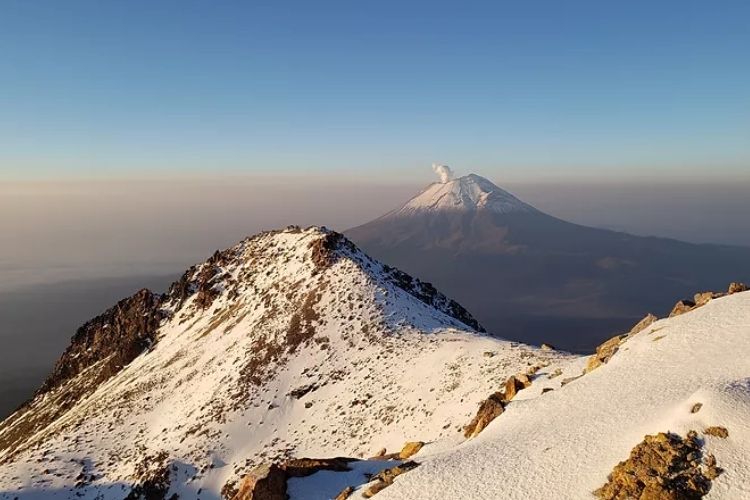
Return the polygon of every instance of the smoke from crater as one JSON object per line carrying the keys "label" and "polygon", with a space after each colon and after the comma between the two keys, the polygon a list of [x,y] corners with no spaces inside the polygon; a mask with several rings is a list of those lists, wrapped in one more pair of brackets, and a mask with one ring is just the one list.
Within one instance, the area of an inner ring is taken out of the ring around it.
{"label": "smoke from crater", "polygon": [[439,175],[441,183],[446,183],[450,181],[454,178],[454,174],[452,170],[449,166],[433,163],[432,168],[435,173]]}

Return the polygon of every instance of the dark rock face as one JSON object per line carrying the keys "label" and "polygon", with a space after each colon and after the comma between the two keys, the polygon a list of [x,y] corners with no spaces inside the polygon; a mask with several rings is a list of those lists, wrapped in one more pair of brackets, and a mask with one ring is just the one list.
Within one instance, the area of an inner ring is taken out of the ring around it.
{"label": "dark rock face", "polygon": [[104,361],[105,365],[99,372],[100,383],[117,373],[156,341],[155,334],[163,317],[162,305],[163,297],[143,288],[131,297],[122,300],[99,316],[91,320],[78,329],[72,339],[70,344],[56,364],[52,372],[38,392],[42,394],[60,386],[97,362]]}
{"label": "dark rock face", "polygon": [[607,483],[594,493],[601,499],[614,500],[635,498],[657,500],[685,500],[698,499],[707,494],[711,486],[711,480],[721,473],[713,456],[709,454],[703,456],[696,432],[690,431],[686,438],[670,433],[662,433],[648,436],[632,450],[628,459],[618,464],[610,475]]}

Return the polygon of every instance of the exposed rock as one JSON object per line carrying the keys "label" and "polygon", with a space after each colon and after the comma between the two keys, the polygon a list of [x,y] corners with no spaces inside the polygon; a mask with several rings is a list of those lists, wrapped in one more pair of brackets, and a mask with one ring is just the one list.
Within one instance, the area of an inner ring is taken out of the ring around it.
{"label": "exposed rock", "polygon": [[358,461],[358,459],[346,457],[337,457],[333,458],[322,458],[324,459],[311,458],[289,459],[280,466],[286,473],[286,477],[305,477],[315,473],[321,470],[327,470],[339,472],[343,472],[351,470],[349,463],[354,461]]}
{"label": "exposed rock", "polygon": [[508,378],[505,384],[504,393],[504,400],[508,401],[512,400],[519,391],[531,385],[531,382],[528,376],[524,374],[520,374],[518,375],[513,375]]}
{"label": "exposed rock", "polygon": [[653,314],[649,313],[641,320],[630,330],[629,335],[633,335],[638,333],[644,330],[653,324],[653,323],[659,319]]}
{"label": "exposed rock", "polygon": [[464,427],[464,437],[468,438],[472,438],[478,435],[487,425],[504,411],[504,395],[500,392],[496,392],[491,395],[481,403],[476,415],[468,425]]}
{"label": "exposed rock", "polygon": [[555,348],[553,345],[546,343],[542,343],[540,347],[543,350],[548,351],[555,350]]}
{"label": "exposed rock", "polygon": [[160,500],[164,499],[170,487],[170,479],[171,473],[168,461],[168,454],[162,451],[154,455],[146,455],[135,468],[133,486],[130,492],[125,499],[128,500]]}
{"label": "exposed rock", "polygon": [[372,479],[377,482],[366,489],[363,494],[363,498],[370,498],[380,491],[393,484],[394,478],[417,467],[419,464],[413,461],[408,461],[394,467],[386,469],[375,475]]}
{"label": "exposed rock", "polygon": [[318,459],[314,458],[307,458],[291,459],[279,464],[263,464],[251,470],[241,481],[236,493],[231,499],[236,500],[286,500],[286,484],[288,479],[294,477],[305,477],[322,470],[329,470],[339,472],[345,472],[351,470],[348,464],[359,459],[344,457]]}
{"label": "exposed rock", "polygon": [[554,371],[547,376],[548,379],[553,379],[563,374],[562,369],[558,368],[557,367]]}
{"label": "exposed rock", "polygon": [[553,391],[554,389],[550,387],[544,387],[541,392],[542,394]]}
{"label": "exposed rock", "polygon": [[155,334],[164,315],[160,308],[163,297],[146,289],[142,289],[130,297],[120,301],[113,307],[86,323],[77,330],[68,347],[55,365],[52,372],[36,394],[42,394],[61,385],[96,363],[106,360],[106,367],[99,371],[101,383],[117,373],[156,341]]}
{"label": "exposed rock", "polygon": [[690,311],[695,308],[696,305],[694,301],[685,299],[686,300],[681,300],[676,303],[669,315],[669,317],[672,317],[680,315]]}
{"label": "exposed rock", "polygon": [[691,408],[691,413],[694,414],[698,412],[702,408],[703,404],[699,402],[696,402]]}
{"label": "exposed rock", "polygon": [[381,448],[374,456],[374,458],[380,458],[385,456],[387,452],[387,449],[385,448]]}
{"label": "exposed rock", "polygon": [[286,472],[279,466],[273,464],[269,465],[265,464],[254,468],[242,479],[237,492],[232,500],[286,500]]}
{"label": "exposed rock", "polygon": [[561,382],[561,386],[564,386],[582,377],[585,373],[583,373],[581,374],[576,376],[568,377],[562,380]]}
{"label": "exposed rock", "polygon": [[721,471],[717,468],[714,457],[701,464],[701,450],[695,432],[691,431],[686,438],[673,434],[660,433],[656,435],[649,435],[632,450],[628,459],[618,464],[608,478],[608,482],[594,493],[601,499],[613,499],[622,500],[633,499],[656,500],[687,500],[700,498],[710,490],[711,477],[716,477]]}
{"label": "exposed rock", "polygon": [[355,490],[352,486],[348,486],[342,490],[335,498],[334,500],[344,500],[348,499]]}
{"label": "exposed rock", "polygon": [[693,301],[695,304],[695,308],[700,307],[706,304],[713,299],[721,297],[725,295],[722,293],[712,292],[707,292],[695,293]]}
{"label": "exposed rock", "polygon": [[407,441],[398,455],[400,459],[404,460],[409,458],[419,452],[425,443],[420,441],[414,442],[408,442]]}
{"label": "exposed rock", "polygon": [[727,294],[732,294],[746,291],[748,290],[748,286],[743,283],[739,282],[733,282],[729,285]]}
{"label": "exposed rock", "polygon": [[725,427],[721,426],[713,426],[706,428],[703,432],[708,435],[724,439],[728,437],[729,435],[728,431]]}
{"label": "exposed rock", "polygon": [[606,341],[597,347],[595,354],[590,357],[584,370],[584,373],[588,373],[602,365],[607,363],[617,351],[621,343],[628,337],[625,333],[614,337]]}

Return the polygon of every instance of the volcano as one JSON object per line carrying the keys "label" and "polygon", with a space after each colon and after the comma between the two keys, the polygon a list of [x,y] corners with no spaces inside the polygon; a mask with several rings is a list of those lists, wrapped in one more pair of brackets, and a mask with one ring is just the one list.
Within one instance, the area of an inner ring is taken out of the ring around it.
{"label": "volcano", "polygon": [[750,248],[715,245],[698,245],[665,238],[639,236],[574,224],[544,213],[480,176],[471,174],[459,178],[433,183],[402,206],[377,219],[345,232],[348,237],[371,255],[433,284],[468,308],[489,331],[511,339],[533,343],[552,342],[556,347],[578,352],[590,350],[607,336],[625,330],[646,312],[666,313],[673,304],[674,297],[692,295],[696,290],[720,288],[727,281],[750,279]]}

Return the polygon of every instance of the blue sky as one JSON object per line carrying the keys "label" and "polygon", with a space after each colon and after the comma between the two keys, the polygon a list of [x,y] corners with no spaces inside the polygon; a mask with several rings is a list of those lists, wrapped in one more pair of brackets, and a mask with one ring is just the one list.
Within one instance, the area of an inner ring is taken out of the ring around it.
{"label": "blue sky", "polygon": [[512,173],[516,178],[567,175],[615,177],[704,173],[730,178],[748,174],[750,160],[750,1],[639,1],[337,2],[43,1],[7,0],[0,4],[0,174],[6,177],[98,176],[161,173],[307,171],[316,173],[424,169],[434,160],[466,169]]}

